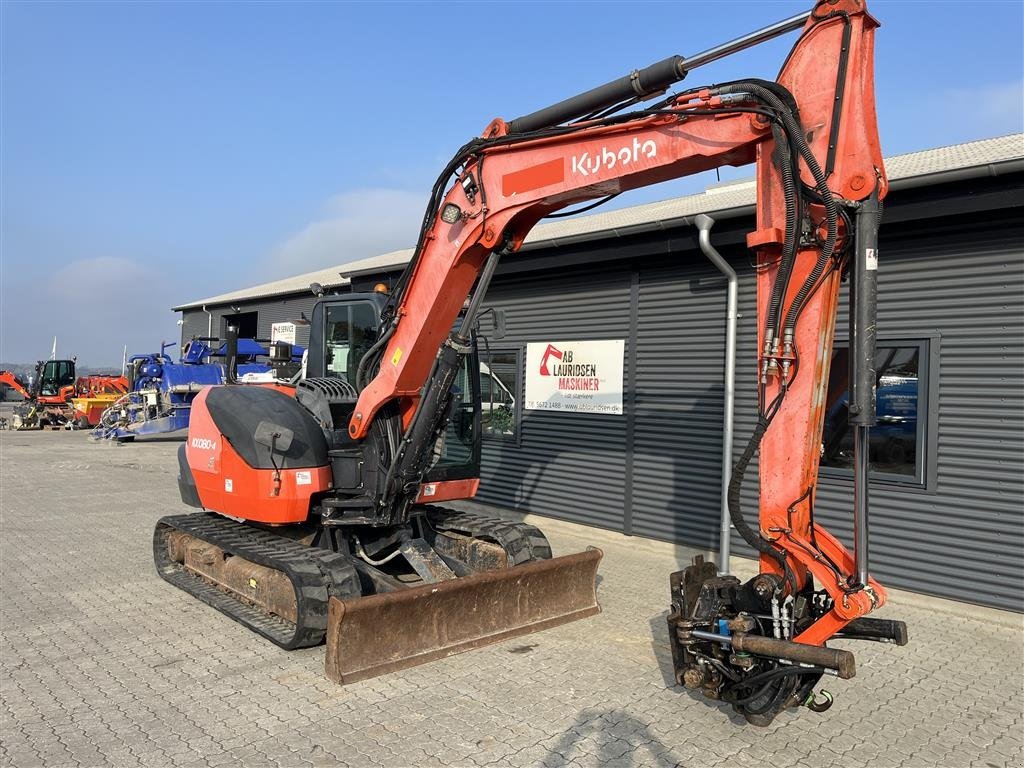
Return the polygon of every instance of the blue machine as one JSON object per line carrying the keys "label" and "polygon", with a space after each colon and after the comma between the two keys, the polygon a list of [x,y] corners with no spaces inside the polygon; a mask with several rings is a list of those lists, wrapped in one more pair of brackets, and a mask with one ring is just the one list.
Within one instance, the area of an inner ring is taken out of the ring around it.
{"label": "blue machine", "polygon": [[[226,358],[226,343],[215,352],[206,343],[212,339],[193,339],[184,346],[179,362],[175,363],[165,351],[175,344],[161,344],[160,353],[134,355],[127,361],[130,391],[105,410],[99,423],[92,433],[92,438],[131,441],[137,436],[175,432],[188,427],[191,404],[197,394],[206,387],[223,384],[226,380],[224,363],[210,361],[215,357]],[[240,381],[274,381],[274,370],[270,363],[259,359],[269,356],[269,350],[252,339],[238,339],[237,371]],[[301,361],[302,347],[292,347],[292,361]]]}

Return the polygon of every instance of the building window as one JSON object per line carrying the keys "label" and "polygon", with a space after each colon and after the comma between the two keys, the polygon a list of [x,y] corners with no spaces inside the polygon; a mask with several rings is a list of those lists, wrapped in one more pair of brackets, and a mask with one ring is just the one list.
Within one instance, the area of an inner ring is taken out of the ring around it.
{"label": "building window", "polygon": [[223,328],[222,337],[226,338],[228,325],[232,325],[238,328],[238,338],[243,339],[256,339],[258,336],[258,312],[247,312],[223,316]]}
{"label": "building window", "polygon": [[[907,484],[926,485],[926,468],[928,464],[929,428],[930,340],[878,340],[876,353],[877,421],[870,431],[870,471],[873,479]],[[836,346],[831,363],[821,465],[825,474],[852,475],[853,455],[853,430],[848,424],[848,347]]]}
{"label": "building window", "polygon": [[519,434],[522,376],[522,352],[517,349],[490,349],[480,353],[480,385],[483,437],[517,440]]}

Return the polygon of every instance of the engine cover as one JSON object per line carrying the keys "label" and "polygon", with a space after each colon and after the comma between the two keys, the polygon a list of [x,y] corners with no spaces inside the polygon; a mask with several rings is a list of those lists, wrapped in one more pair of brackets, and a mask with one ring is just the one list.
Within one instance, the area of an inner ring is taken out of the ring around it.
{"label": "engine cover", "polygon": [[[188,436],[185,451],[196,493],[203,508],[236,518],[272,524],[302,523],[309,516],[312,495],[331,489],[332,481],[326,442],[321,428],[305,409],[280,387],[238,385],[208,388],[199,393],[192,403]],[[259,434],[276,433],[289,436],[273,446],[257,438]]]}

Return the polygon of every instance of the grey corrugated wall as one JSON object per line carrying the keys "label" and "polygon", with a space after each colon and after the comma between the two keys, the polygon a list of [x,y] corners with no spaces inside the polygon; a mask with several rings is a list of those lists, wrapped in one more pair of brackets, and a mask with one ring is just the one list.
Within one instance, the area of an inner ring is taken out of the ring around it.
{"label": "grey corrugated wall", "polygon": [[[301,318],[301,312],[309,319],[316,299],[311,293],[298,296],[273,297],[261,300],[239,301],[227,306],[221,305],[208,308],[213,315],[211,336],[222,337],[223,317],[237,313],[232,307],[238,307],[240,312],[257,312],[259,338],[270,338],[272,323],[290,322]],[[182,316],[183,322],[181,339],[183,344],[193,337],[208,336],[209,317],[200,307],[183,310]],[[298,325],[296,329],[297,343],[305,347],[308,342],[309,326]]]}
{"label": "grey corrugated wall", "polygon": [[717,547],[720,469],[721,465],[725,311],[725,281],[712,265],[691,258],[663,266],[639,266],[639,298],[637,318],[637,376],[633,386],[635,394],[632,497],[631,501],[632,533],[706,547]]}
{"label": "grey corrugated wall", "polygon": [[[625,502],[625,416],[524,411],[521,426],[521,445],[500,440],[486,439],[479,500],[622,531]],[[491,342],[496,349],[523,348],[528,341],[626,339],[629,335],[631,273],[622,269],[556,271],[495,281],[485,304],[507,311],[507,336]],[[515,397],[524,398],[521,386]],[[626,360],[631,355],[627,341]]]}
{"label": "grey corrugated wall", "polygon": [[[724,322],[724,282],[697,252],[685,251],[672,259],[640,260],[630,269],[579,270],[497,278],[486,303],[508,309],[510,334],[499,346],[554,339],[626,338],[624,417],[525,412],[520,446],[486,441],[480,499],[515,508],[704,548],[717,548]],[[1024,268],[1022,228],[1008,224],[968,233],[961,220],[944,231],[937,224],[911,237],[901,228],[882,229],[879,318],[879,338],[936,339],[939,385],[937,433],[928,439],[934,455],[927,489],[872,482],[871,539],[872,572],[886,585],[1021,611],[1024,580]],[[741,452],[753,423],[755,400],[755,284],[745,248],[725,248],[740,277],[736,456]],[[834,476],[820,479],[816,517],[850,545],[852,480]],[[742,497],[749,520],[757,518],[757,463],[750,468]],[[630,296],[638,302],[633,336],[630,332]],[[839,318],[839,338],[845,337],[846,309]],[[752,552],[734,537],[734,552]]]}

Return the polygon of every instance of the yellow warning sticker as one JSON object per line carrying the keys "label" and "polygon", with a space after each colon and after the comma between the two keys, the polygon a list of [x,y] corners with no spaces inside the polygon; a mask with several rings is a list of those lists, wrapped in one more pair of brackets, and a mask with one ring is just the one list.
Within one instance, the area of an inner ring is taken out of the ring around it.
{"label": "yellow warning sticker", "polygon": [[397,367],[402,357],[403,353],[400,347],[396,349],[391,359],[392,365]]}
{"label": "yellow warning sticker", "polygon": [[257,580],[253,578],[249,578],[248,583],[251,588],[255,589],[258,585]]}

